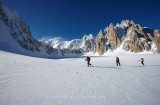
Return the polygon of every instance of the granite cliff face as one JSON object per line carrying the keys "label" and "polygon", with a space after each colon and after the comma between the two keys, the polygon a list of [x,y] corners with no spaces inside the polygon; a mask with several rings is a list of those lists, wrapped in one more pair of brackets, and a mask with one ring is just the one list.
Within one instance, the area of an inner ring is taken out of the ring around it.
{"label": "granite cliff face", "polygon": [[[138,52],[149,51],[153,51],[153,49],[156,49],[156,52],[160,53],[159,52],[159,34],[159,30],[154,30],[149,28],[143,27],[142,27],[138,24],[136,24],[132,21],[127,20],[123,20],[120,25],[117,23],[115,27],[112,23],[110,25],[103,30],[100,31],[97,36],[95,40],[94,51],[94,53],[98,53],[101,55],[105,53],[108,49],[117,50],[115,49],[121,48],[121,50],[129,51],[137,53]],[[151,48],[153,47],[153,44],[155,44],[155,48]]]}
{"label": "granite cliff face", "polygon": [[92,52],[96,53],[97,52],[101,55],[106,52],[106,49],[105,44],[107,40],[105,36],[105,34],[101,29],[100,31],[95,39],[94,51]]}
{"label": "granite cliff face", "polygon": [[137,52],[141,52],[145,50],[148,51],[152,50],[151,49],[152,39],[151,37],[153,37],[153,33],[145,33],[143,28],[138,24],[135,24],[133,25],[129,28],[128,28],[126,37],[123,43],[123,49],[127,51]]}
{"label": "granite cliff face", "polygon": [[118,36],[118,34],[114,28],[113,24],[110,24],[108,30],[108,34],[106,35],[107,37],[108,42],[113,50],[114,50],[119,47],[121,43],[121,39],[120,38],[122,37]]}

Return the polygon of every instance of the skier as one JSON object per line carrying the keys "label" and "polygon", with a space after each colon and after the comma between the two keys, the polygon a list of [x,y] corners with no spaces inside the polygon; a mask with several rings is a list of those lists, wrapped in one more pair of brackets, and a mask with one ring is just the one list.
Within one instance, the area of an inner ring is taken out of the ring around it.
{"label": "skier", "polygon": [[90,62],[91,58],[87,56],[85,60],[86,62],[87,60],[88,68],[90,64],[91,66]]}
{"label": "skier", "polygon": [[141,64],[144,65],[144,58],[142,58],[138,61],[141,61]]}
{"label": "skier", "polygon": [[119,57],[116,57],[116,62],[117,66],[121,66],[120,62]]}

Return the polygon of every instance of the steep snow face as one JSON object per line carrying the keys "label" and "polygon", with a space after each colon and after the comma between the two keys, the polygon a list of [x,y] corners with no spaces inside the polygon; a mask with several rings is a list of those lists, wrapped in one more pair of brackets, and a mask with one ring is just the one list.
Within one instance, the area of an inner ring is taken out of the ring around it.
{"label": "steep snow face", "polygon": [[[86,58],[79,58],[57,59],[44,59],[19,55],[0,51],[0,105],[160,105],[159,96],[160,98],[160,63],[159,61],[160,55],[152,54],[119,55],[121,66],[116,67],[115,60],[116,55],[101,57],[91,57],[91,63],[94,67],[87,67],[87,63],[83,60]],[[138,60],[143,57],[145,61],[143,67]]]}
{"label": "steep snow face", "polygon": [[18,17],[18,13],[14,11],[9,9],[0,2],[0,18],[1,22],[0,20],[1,28],[2,26],[3,30],[1,30],[1,38],[2,36],[4,41],[10,40],[13,39],[15,40],[13,40],[9,43],[13,45],[12,46],[18,47],[16,43],[18,42],[21,47],[26,49],[29,50],[35,50],[36,46],[37,48],[36,44],[33,39],[29,30],[29,28],[26,24],[20,17],[19,15]]}
{"label": "steep snow face", "polygon": [[53,55],[57,54],[55,50],[51,47],[45,44],[39,42],[32,37],[31,34],[29,27],[22,19],[18,14],[16,11],[9,9],[0,2],[0,27],[1,25],[0,34],[1,32],[0,37],[1,38],[0,40],[1,42],[0,49],[3,50],[16,53],[28,55],[36,55],[34,56],[41,55],[43,56],[48,55]]}

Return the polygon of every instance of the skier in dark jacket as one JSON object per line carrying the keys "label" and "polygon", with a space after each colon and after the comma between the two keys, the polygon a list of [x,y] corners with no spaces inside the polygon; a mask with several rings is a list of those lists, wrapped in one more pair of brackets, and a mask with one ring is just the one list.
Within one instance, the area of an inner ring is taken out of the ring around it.
{"label": "skier in dark jacket", "polygon": [[116,57],[116,62],[117,66],[121,66],[120,62],[119,57]]}
{"label": "skier in dark jacket", "polygon": [[88,66],[91,65],[90,62],[91,58],[87,56],[85,60],[86,61],[87,61]]}
{"label": "skier in dark jacket", "polygon": [[144,58],[142,58],[138,61],[141,61],[141,64],[144,65]]}

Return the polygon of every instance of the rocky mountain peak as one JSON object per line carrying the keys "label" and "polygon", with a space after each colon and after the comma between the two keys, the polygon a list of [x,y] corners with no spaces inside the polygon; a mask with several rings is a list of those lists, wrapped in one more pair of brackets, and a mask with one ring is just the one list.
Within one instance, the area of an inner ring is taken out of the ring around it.
{"label": "rocky mountain peak", "polygon": [[[159,34],[159,30],[154,31],[153,29],[145,28],[140,25],[141,24],[136,24],[131,20],[123,20],[120,25],[117,23],[115,27],[112,23],[109,26],[104,29],[104,32],[106,37],[105,41],[104,41],[102,37],[97,37],[101,35],[98,34],[95,40],[94,52],[99,52],[97,53],[102,54],[110,48],[114,50],[120,47],[121,44],[122,46],[121,45],[122,50],[123,50],[135,52],[149,51],[154,48],[152,48],[153,41],[157,49],[156,48],[156,52],[160,52],[159,48],[160,44]],[[106,42],[107,43],[105,47],[104,46],[104,42]],[[101,31],[100,33],[102,33]]]}
{"label": "rocky mountain peak", "polygon": [[127,50],[134,52],[141,52],[145,50],[147,51],[151,50],[151,46],[152,40],[153,39],[151,34],[153,33],[147,34],[146,35],[142,27],[138,24],[135,24],[133,25],[132,26],[128,28],[127,33],[127,35],[124,41],[123,45],[123,49],[129,51]]}
{"label": "rocky mountain peak", "polygon": [[132,19],[131,21],[129,20],[124,20],[120,23],[126,27],[130,27],[130,26],[135,24]]}
{"label": "rocky mountain peak", "polygon": [[114,27],[113,23],[110,23],[109,28],[113,28]]}
{"label": "rocky mountain peak", "polygon": [[106,49],[105,44],[107,40],[105,34],[106,33],[102,30],[100,30],[99,33],[98,32],[96,39],[95,37],[95,42],[94,46],[93,51],[95,54],[97,52],[101,55],[106,52]]}
{"label": "rocky mountain peak", "polygon": [[91,34],[87,35],[84,35],[82,38],[82,40],[87,40],[94,39],[93,35]]}
{"label": "rocky mountain peak", "polygon": [[117,23],[116,26],[117,27],[125,29],[135,24],[131,19],[131,21],[129,20],[123,20],[122,19],[121,24]]}
{"label": "rocky mountain peak", "polygon": [[116,49],[119,45],[120,47],[120,39],[115,29],[114,28],[113,24],[110,24],[108,29],[108,33],[107,38],[110,45],[112,49]]}
{"label": "rocky mountain peak", "polygon": [[104,30],[100,30],[97,36],[101,38],[104,37],[105,37],[105,35],[103,31]]}

